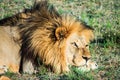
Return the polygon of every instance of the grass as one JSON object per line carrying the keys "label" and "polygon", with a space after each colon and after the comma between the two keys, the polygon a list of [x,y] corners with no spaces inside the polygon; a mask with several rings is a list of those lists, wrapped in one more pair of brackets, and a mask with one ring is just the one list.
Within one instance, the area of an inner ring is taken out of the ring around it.
{"label": "grass", "polygon": [[[5,75],[9,77],[13,80],[40,80],[38,79],[43,80],[119,80],[120,78],[120,25],[120,1],[118,0],[50,0],[50,4],[51,3],[56,7],[60,14],[69,14],[75,16],[75,17],[84,21],[89,25],[93,27],[96,30],[94,30],[96,42],[90,44],[90,50],[92,54],[93,60],[94,60],[98,63],[99,67],[100,68],[94,71],[86,72],[79,71],[77,68],[73,67],[71,68],[71,72],[63,75],[57,75],[47,70],[42,66],[40,69],[39,73],[35,75],[21,74],[23,75],[15,74],[7,72]],[[0,19],[10,16],[16,13],[21,11],[25,8],[30,8],[34,1],[32,0],[0,0]]]}

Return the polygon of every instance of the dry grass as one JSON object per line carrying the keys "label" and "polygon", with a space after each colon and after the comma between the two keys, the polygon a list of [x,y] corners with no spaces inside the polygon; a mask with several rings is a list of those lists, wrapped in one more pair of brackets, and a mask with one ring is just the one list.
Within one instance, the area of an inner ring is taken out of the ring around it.
{"label": "dry grass", "polygon": [[[61,75],[56,75],[52,73],[47,70],[42,66],[41,65],[39,73],[35,75],[31,75],[25,74],[21,75],[10,73],[9,72],[4,75],[6,75],[10,77],[14,80],[56,80],[60,79],[58,80],[119,80],[120,78],[120,25],[120,1],[118,0],[50,0],[50,4],[51,2],[58,10],[60,14],[69,14],[74,16],[84,21],[95,29],[95,39],[98,40],[94,42],[96,43],[91,43],[90,45],[90,49],[93,56],[93,60],[96,60],[99,65],[99,69],[94,71],[86,72],[84,73],[73,67],[74,68],[71,68],[72,72],[67,74]],[[0,0],[0,19],[10,16],[18,12],[23,10],[25,8],[30,8],[34,1],[32,0]]]}

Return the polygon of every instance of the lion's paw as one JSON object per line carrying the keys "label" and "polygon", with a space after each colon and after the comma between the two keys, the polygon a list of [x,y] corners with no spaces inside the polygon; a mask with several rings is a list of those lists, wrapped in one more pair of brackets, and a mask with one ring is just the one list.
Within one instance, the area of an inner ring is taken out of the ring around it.
{"label": "lion's paw", "polygon": [[4,65],[2,66],[0,66],[0,74],[2,74],[8,71],[8,67]]}

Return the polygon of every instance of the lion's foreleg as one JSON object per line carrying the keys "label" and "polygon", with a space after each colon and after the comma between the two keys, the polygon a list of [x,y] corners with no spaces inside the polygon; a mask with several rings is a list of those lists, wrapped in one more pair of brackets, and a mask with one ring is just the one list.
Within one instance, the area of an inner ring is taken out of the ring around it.
{"label": "lion's foreleg", "polygon": [[30,61],[25,61],[23,64],[23,72],[26,73],[32,74],[35,73],[34,65],[33,65],[32,61],[28,60]]}

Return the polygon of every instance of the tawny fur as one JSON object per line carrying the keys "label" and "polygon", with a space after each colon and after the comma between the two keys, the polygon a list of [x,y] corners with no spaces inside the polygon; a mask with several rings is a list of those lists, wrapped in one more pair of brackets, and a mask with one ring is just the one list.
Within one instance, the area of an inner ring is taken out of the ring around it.
{"label": "tawny fur", "polygon": [[[93,39],[93,29],[79,21],[78,21],[72,17],[71,17],[67,15],[59,15],[59,14],[55,9],[55,8],[45,1],[40,1],[42,2],[35,3],[32,9],[26,9],[25,11],[14,16],[6,19],[0,20],[0,25],[5,26],[9,26],[9,24],[12,28],[17,27],[18,32],[19,30],[18,36],[15,37],[15,39],[19,39],[20,53],[21,62],[20,63],[18,62],[20,65],[20,71],[26,71],[25,64],[29,63],[33,65],[33,67],[36,66],[37,61],[37,57],[44,65],[50,66],[54,72],[58,73],[62,73],[68,71],[69,71],[69,65],[79,66],[81,64],[86,62],[83,58],[83,56],[88,58],[92,57],[90,55],[89,49],[86,49],[86,45]],[[72,47],[70,47],[75,52],[73,53],[69,50],[69,47],[71,41],[74,41],[76,48]],[[19,55],[18,53],[15,54]],[[3,22],[6,21],[6,23]]]}
{"label": "tawny fur", "polygon": [[12,28],[9,26],[0,26],[0,71],[1,69],[0,73],[5,73],[3,72],[8,70],[7,69],[10,71],[15,72],[15,73],[19,72],[19,68],[20,58],[19,52],[20,48],[20,44],[18,43],[19,33],[18,33],[16,28]]}

